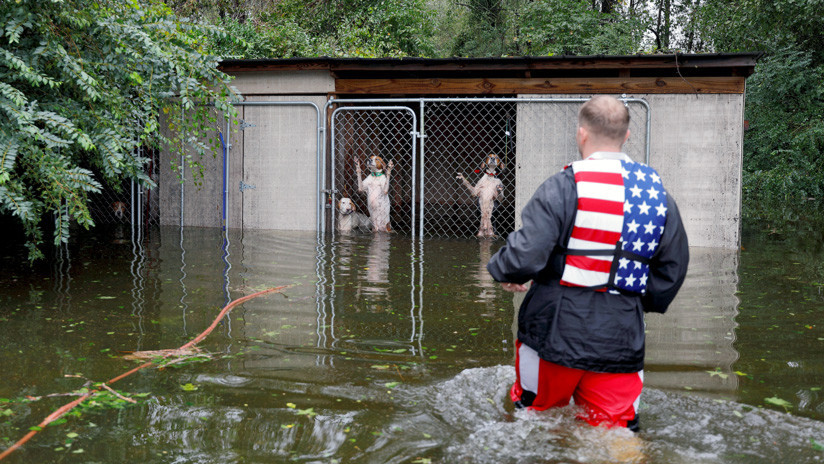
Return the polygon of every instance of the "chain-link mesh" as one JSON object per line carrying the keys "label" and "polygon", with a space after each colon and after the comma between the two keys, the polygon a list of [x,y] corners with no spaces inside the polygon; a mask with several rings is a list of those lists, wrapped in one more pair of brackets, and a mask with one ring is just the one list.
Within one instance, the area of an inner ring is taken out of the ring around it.
{"label": "chain-link mesh", "polygon": [[[413,223],[413,155],[415,147],[415,115],[411,110],[403,108],[379,109],[341,108],[334,113],[333,124],[334,142],[334,173],[336,200],[349,197],[360,214],[370,214],[373,224],[384,223],[383,217],[387,216],[392,230],[411,234]],[[387,179],[385,168],[382,176],[373,176],[370,172],[369,162],[373,156],[379,157],[387,167],[391,162],[393,167]],[[387,195],[377,189],[381,182],[389,182]],[[360,192],[357,170],[358,161],[361,168],[361,184],[364,188]],[[338,205],[334,203],[335,224],[338,224]]]}
{"label": "chain-link mesh", "polygon": [[[496,235],[504,236],[517,227],[515,211],[520,210],[541,182],[579,156],[575,137],[578,110],[583,102],[578,99],[540,101],[508,98],[495,101],[426,101],[423,121],[426,136],[423,168],[424,234],[428,236],[462,237],[488,234],[484,226],[483,210],[492,208],[492,225]],[[630,111],[632,136],[623,149],[635,160],[645,161],[647,111],[643,104],[630,101],[628,107]],[[485,199],[465,186],[455,175],[460,174],[478,190],[500,186],[492,207],[485,203]],[[501,182],[488,182],[493,175],[482,165],[489,154],[497,155],[503,165],[493,174]]]}
{"label": "chain-link mesh", "polygon": [[[424,120],[426,137],[423,168],[424,208],[424,233],[429,236],[452,236],[465,237],[477,235],[488,235],[481,228],[482,209],[492,209],[492,228],[497,233],[507,233],[514,228],[515,169],[516,164],[515,139],[517,119],[516,102],[464,101],[437,101],[426,103]],[[493,198],[476,195],[457,177],[459,173],[474,187],[484,189],[502,188]],[[493,173],[487,173],[483,164],[489,154],[495,154],[502,163]],[[501,182],[485,182],[479,185],[485,177],[495,178]]]}
{"label": "chain-link mesh", "polygon": [[[520,211],[541,183],[569,163],[579,158],[576,140],[577,114],[586,97],[561,98],[535,95],[521,98],[476,99],[414,99],[413,108],[424,107],[419,132],[425,136],[420,143],[421,151],[418,155],[418,173],[411,172],[413,147],[409,135],[414,121],[411,111],[374,109],[337,112],[332,122],[335,135],[335,176],[339,196],[352,198],[360,212],[368,212],[365,195],[358,193],[354,158],[362,159],[363,177],[368,175],[364,160],[373,155],[395,160],[391,189],[392,225],[398,230],[407,232],[419,227],[419,218],[423,215],[422,235],[439,237],[504,236],[521,226],[515,212]],[[623,149],[634,161],[646,161],[649,116],[647,106],[640,100],[628,100],[631,136]],[[419,206],[412,217],[412,175],[419,175],[419,181],[414,188]],[[492,154],[499,162],[497,169],[487,170],[485,161]]]}
{"label": "chain-link mesh", "polygon": [[[101,192],[90,196],[90,213],[96,225],[131,224],[145,228],[159,225],[159,213],[160,207],[159,194],[158,151],[141,146],[137,148],[138,156],[148,158],[149,161],[145,167],[146,172],[156,185],[152,190],[130,180],[124,180],[116,187],[104,184]],[[98,173],[96,177],[101,178],[102,174]]]}

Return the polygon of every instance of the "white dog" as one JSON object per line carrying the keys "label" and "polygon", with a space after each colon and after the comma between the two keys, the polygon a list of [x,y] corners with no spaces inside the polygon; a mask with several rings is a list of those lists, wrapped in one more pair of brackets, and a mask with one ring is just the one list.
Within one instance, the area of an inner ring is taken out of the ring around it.
{"label": "white dog", "polygon": [[338,213],[337,230],[340,232],[348,232],[357,231],[368,232],[372,230],[372,221],[365,215],[356,211],[357,208],[350,198],[344,197],[338,201]]}
{"label": "white dog", "polygon": [[494,154],[489,154],[485,159],[481,166],[483,173],[482,178],[473,186],[468,182],[462,174],[457,174],[456,178],[462,181],[472,196],[478,197],[481,215],[478,237],[495,237],[491,219],[494,206],[494,202],[499,196],[503,190],[503,185],[501,180],[496,177],[498,169],[503,170],[505,166],[498,156]]}
{"label": "white dog", "polygon": [[367,162],[370,172],[363,180],[360,161],[356,159],[356,168],[358,183],[358,191],[367,193],[367,205],[374,232],[391,232],[390,217],[390,212],[391,206],[389,196],[389,185],[391,172],[394,166],[392,161],[385,165],[383,159],[378,156],[371,156]]}

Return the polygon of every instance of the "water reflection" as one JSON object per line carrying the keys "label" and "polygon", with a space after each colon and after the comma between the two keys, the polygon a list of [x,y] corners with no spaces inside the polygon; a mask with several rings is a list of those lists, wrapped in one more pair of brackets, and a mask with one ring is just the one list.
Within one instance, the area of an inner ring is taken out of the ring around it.
{"label": "water reflection", "polygon": [[[80,372],[92,381],[110,378],[134,366],[119,358],[124,350],[176,348],[209,325],[230,294],[232,299],[272,286],[294,284],[284,295],[267,296],[239,306],[201,346],[215,356],[210,362],[146,371],[116,386],[127,392],[151,392],[148,402],[119,411],[106,411],[69,422],[84,459],[95,462],[376,462],[616,462],[607,444],[622,442],[615,433],[578,425],[570,408],[534,415],[513,411],[505,393],[512,382],[512,295],[501,291],[484,270],[487,259],[503,242],[470,240],[411,240],[400,235],[343,237],[327,241],[310,232],[222,231],[170,228],[149,236],[142,247],[90,240],[65,255],[62,264],[37,277],[4,265],[0,363],[7,373],[0,381],[2,398],[67,392],[84,381],[65,379],[63,372]],[[820,347],[815,319],[820,313],[819,277],[803,271],[788,276],[763,255],[748,255],[750,272],[776,272],[767,279],[754,281],[740,270],[738,253],[694,249],[687,283],[667,315],[648,315],[647,388],[642,398],[641,462],[652,464],[679,462],[815,462],[821,455],[811,443],[824,443],[822,422],[787,414],[762,399],[787,399],[787,411],[822,418]],[[0,444],[39,421],[53,405],[37,401],[4,406],[13,412],[0,426]],[[43,435],[9,463],[60,461],[66,436],[58,431]],[[738,314],[739,278],[750,278],[749,306],[765,304],[763,312]],[[795,338],[788,344],[768,328],[782,324]],[[779,281],[783,299],[772,298],[771,280]],[[754,389],[763,380],[784,390]],[[797,372],[792,379],[772,372]],[[723,400],[734,397],[753,406]],[[766,306],[777,299],[783,307]],[[739,376],[739,369],[755,378]]]}
{"label": "water reflection", "polygon": [[367,285],[360,287],[361,295],[368,298],[373,297],[387,297],[387,289],[389,270],[389,261],[390,239],[388,234],[378,233],[369,238],[368,243],[366,259],[366,264],[363,275],[364,280]]}
{"label": "water reflection", "polygon": [[655,387],[678,390],[695,390],[727,396],[734,395],[738,387],[739,380],[733,365],[740,356],[734,347],[739,302],[737,297],[739,256],[739,251],[704,248],[691,248],[688,275],[676,299],[665,314],[647,314],[647,351],[645,371],[645,384]]}
{"label": "water reflection", "polygon": [[[376,234],[372,235],[340,235],[336,240],[324,247],[329,253],[324,253],[322,259],[330,261],[319,266],[318,283],[318,318],[322,322],[323,332],[321,348],[346,349],[383,349],[389,351],[421,352],[419,346],[423,331],[422,319],[419,313],[421,304],[416,303],[418,287],[414,280],[420,277],[417,242],[392,234]],[[329,282],[325,288],[321,282]]]}
{"label": "water reflection", "polygon": [[487,270],[486,265],[489,261],[493,253],[492,248],[494,240],[484,238],[478,240],[479,251],[478,262],[475,268],[474,274],[477,286],[479,290],[475,301],[479,303],[488,303],[493,299],[496,294],[496,286],[497,284]]}

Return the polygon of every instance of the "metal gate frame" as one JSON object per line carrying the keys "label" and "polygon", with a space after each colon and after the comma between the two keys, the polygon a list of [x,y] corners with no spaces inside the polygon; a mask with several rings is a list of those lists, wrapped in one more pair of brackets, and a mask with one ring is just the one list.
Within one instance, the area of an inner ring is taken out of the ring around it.
{"label": "metal gate frame", "polygon": [[[420,111],[420,127],[413,128],[412,135],[418,138],[420,159],[418,172],[413,168],[412,229],[412,237],[423,237],[425,230],[425,215],[426,191],[425,172],[426,137],[425,111],[427,103],[444,102],[479,102],[550,103],[583,104],[591,98],[571,97],[528,98],[506,97],[497,98],[491,97],[454,97],[450,98],[404,98],[382,99],[339,99],[331,98],[324,107],[325,114],[335,105],[344,105],[349,104],[366,106],[340,107],[334,110],[333,115],[339,111],[347,108],[356,109],[382,110],[387,109],[407,109],[416,117],[415,113],[410,106],[376,106],[380,104],[390,105],[399,103],[412,104],[417,103]],[[326,234],[326,210],[334,204],[334,197],[338,192],[336,191],[334,166],[335,162],[334,134],[328,142],[332,145],[330,162],[332,166],[331,177],[331,188],[325,189],[325,183],[318,186],[322,196],[324,192],[333,203],[320,204],[319,221],[319,234]],[[649,103],[641,98],[631,98],[624,95],[617,99],[627,105],[631,103],[639,103],[646,109],[646,131],[644,145],[645,163],[650,164],[650,145],[651,111]],[[420,176],[420,184],[419,207],[415,209],[415,178]],[[323,144],[322,169],[326,173],[326,148],[327,144]],[[418,227],[416,231],[414,214],[417,210]],[[335,131],[333,116],[331,132]],[[416,160],[413,147],[413,165]],[[332,214],[332,222],[334,230],[334,214]],[[325,120],[324,127],[320,132],[325,132]]]}
{"label": "metal gate frame", "polygon": [[[404,106],[351,106],[347,107],[340,107],[334,110],[330,118],[332,122],[330,135],[331,153],[330,163],[331,165],[331,187],[328,191],[330,200],[328,203],[334,207],[336,203],[335,198],[338,193],[336,182],[336,140],[335,136],[336,132],[335,118],[340,112],[349,111],[399,111],[408,112],[412,119],[412,125],[409,134],[412,138],[411,148],[412,147],[411,157],[412,163],[411,169],[412,175],[411,179],[412,183],[411,198],[410,198],[412,209],[412,236],[415,237],[414,217],[416,213],[415,204],[416,179],[417,175],[416,162],[416,145],[415,140],[420,138],[420,134],[417,131],[418,123],[416,114],[411,108]],[[335,213],[331,214],[331,228],[334,234],[335,228]],[[321,219],[321,224],[325,224],[325,219]]]}

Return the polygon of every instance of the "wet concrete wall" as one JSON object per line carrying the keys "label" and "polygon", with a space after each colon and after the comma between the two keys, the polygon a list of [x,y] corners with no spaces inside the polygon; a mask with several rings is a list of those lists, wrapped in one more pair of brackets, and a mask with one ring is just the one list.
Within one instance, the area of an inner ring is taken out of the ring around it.
{"label": "wet concrete wall", "polygon": [[690,264],[686,280],[678,295],[665,314],[647,314],[645,318],[647,326],[647,342],[645,380],[647,384],[654,387],[681,391],[685,389],[715,393],[734,393],[738,385],[738,377],[734,372],[733,366],[739,356],[735,347],[738,307],[739,301],[737,297],[739,250],[730,250],[692,247],[690,251]]}
{"label": "wet concrete wall", "polygon": [[[229,170],[227,186],[228,206],[226,214],[229,227],[233,228],[295,230],[316,230],[318,192],[317,185],[317,113],[313,107],[305,105],[271,106],[238,106],[237,120],[230,124],[229,137],[224,137],[225,142],[231,145],[228,150]],[[203,171],[201,179],[189,165],[182,170],[184,182],[180,183],[180,175],[169,168],[171,162],[179,162],[178,157],[167,152],[162,153],[159,185],[161,225],[176,225],[181,223],[181,192],[182,188],[183,226],[221,227],[223,223],[224,173],[223,152],[219,149],[214,154],[198,160]],[[233,83],[247,101],[264,102],[278,101],[313,102],[322,110],[327,100],[327,93],[334,89],[334,82],[327,72],[279,73],[241,73]],[[215,125],[214,137],[226,131],[226,121],[220,117]]]}
{"label": "wet concrete wall", "polygon": [[[662,174],[665,186],[678,203],[692,246],[736,249],[740,242],[740,218],[743,116],[744,95],[740,94],[682,94],[676,95],[627,95],[645,99],[651,107],[650,164]],[[317,149],[317,115],[313,107],[304,106],[250,107],[238,107],[239,118],[252,125],[243,130],[233,124],[229,138],[228,225],[234,228],[296,230],[316,230],[319,199]],[[560,105],[554,110],[545,106],[538,111],[535,105],[519,104],[516,147],[517,157],[515,195],[516,228],[520,226],[520,211],[542,182],[578,156],[574,136],[577,110],[575,105]],[[192,179],[192,169],[185,167],[182,185],[177,174],[168,168],[172,157],[168,152],[161,155],[160,202],[161,224],[179,224],[183,189],[183,225],[220,227],[223,220],[223,153],[200,159],[204,178]],[[241,73],[235,83],[247,101],[311,101],[322,109],[334,88],[334,79],[325,71],[297,73]],[[631,107],[633,134],[625,149],[637,161],[645,160],[645,113],[636,109],[642,105],[636,104]],[[225,130],[225,122],[219,121],[214,131]]]}
{"label": "wet concrete wall", "polygon": [[[740,94],[711,94],[655,95],[627,95],[627,97],[645,99],[651,107],[650,152],[650,165],[660,172],[667,189],[677,202],[692,246],[738,249],[740,241],[740,219],[743,119],[744,96]],[[574,136],[576,121],[569,113],[565,120],[548,113],[541,118],[519,119],[517,147],[518,164],[516,175],[516,227],[520,227],[520,213],[539,185],[547,178],[578,157]],[[626,151],[636,161],[644,161],[642,133],[634,129]],[[536,98],[541,95],[523,95]],[[633,118],[640,116],[633,111]]]}

